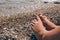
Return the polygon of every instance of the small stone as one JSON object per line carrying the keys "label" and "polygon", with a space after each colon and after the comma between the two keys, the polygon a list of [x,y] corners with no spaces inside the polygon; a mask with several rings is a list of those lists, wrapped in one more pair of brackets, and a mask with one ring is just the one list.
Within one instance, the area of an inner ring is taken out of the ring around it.
{"label": "small stone", "polygon": [[15,38],[17,38],[17,35],[15,35]]}
{"label": "small stone", "polygon": [[49,2],[45,2],[43,3],[47,3]]}
{"label": "small stone", "polygon": [[5,30],[8,28],[3,28]]}

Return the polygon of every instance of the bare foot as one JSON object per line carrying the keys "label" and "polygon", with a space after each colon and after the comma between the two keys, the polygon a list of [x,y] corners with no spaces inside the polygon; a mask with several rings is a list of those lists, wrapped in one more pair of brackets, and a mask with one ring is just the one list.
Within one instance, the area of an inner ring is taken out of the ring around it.
{"label": "bare foot", "polygon": [[[35,19],[32,21],[32,24],[33,25],[32,28],[37,35],[36,36],[37,39],[40,40],[40,36],[42,40],[60,40],[60,27],[57,27],[55,24],[49,21],[47,18],[47,17],[40,15],[40,17],[38,15],[36,15],[36,19]],[[43,22],[48,25],[49,27],[53,28],[53,30],[47,31],[43,25]],[[42,21],[44,21],[42,22]],[[42,20],[41,20],[42,19]]]}
{"label": "bare foot", "polygon": [[45,24],[49,26],[49,27],[54,29],[54,28],[58,27],[56,25],[49,20],[48,19],[46,16],[40,15],[40,17],[44,23]]}
{"label": "bare foot", "polygon": [[[45,27],[44,27],[42,22],[38,15],[36,15],[36,20],[35,18],[32,22],[32,26],[33,24],[32,29],[35,30],[33,31],[39,35],[40,35],[44,36],[42,35],[46,32]],[[39,39],[39,37],[36,38]]]}

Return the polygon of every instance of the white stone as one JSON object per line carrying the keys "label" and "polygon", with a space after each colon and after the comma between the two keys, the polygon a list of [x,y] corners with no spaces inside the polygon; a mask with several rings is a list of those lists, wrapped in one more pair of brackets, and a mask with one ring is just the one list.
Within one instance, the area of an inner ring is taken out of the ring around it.
{"label": "white stone", "polygon": [[8,28],[2,28],[6,30]]}

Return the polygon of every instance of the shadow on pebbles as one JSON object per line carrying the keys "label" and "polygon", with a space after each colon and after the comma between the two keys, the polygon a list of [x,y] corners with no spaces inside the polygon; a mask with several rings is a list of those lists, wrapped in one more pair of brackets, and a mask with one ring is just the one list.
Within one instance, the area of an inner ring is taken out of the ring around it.
{"label": "shadow on pebbles", "polygon": [[43,12],[40,14],[46,15],[48,18],[49,19],[57,25],[60,25],[60,6],[54,6],[56,7],[46,8],[40,9],[36,9],[35,11],[27,13],[19,14],[12,16],[14,15],[8,16],[3,16],[5,17],[1,16],[0,19],[0,40],[2,39],[3,40],[10,40],[8,39],[13,40],[36,40],[36,38],[32,29],[31,28],[31,23],[30,25],[31,21],[36,17],[33,15],[38,14],[41,12]]}

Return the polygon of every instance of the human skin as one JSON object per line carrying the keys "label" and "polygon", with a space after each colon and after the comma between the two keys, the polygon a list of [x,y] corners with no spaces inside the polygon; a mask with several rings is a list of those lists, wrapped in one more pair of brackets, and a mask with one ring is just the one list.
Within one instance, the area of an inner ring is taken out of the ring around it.
{"label": "human skin", "polygon": [[[40,15],[36,15],[36,19],[32,20],[32,28],[35,33],[37,40],[60,40],[60,27],[56,25],[49,20],[48,20],[46,16]],[[47,27],[48,25],[48,29],[49,28],[51,29],[49,30],[48,31],[44,25],[45,23]]]}

